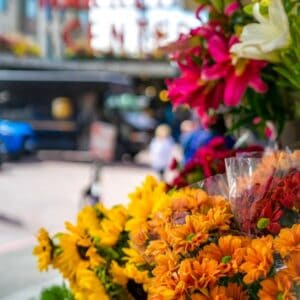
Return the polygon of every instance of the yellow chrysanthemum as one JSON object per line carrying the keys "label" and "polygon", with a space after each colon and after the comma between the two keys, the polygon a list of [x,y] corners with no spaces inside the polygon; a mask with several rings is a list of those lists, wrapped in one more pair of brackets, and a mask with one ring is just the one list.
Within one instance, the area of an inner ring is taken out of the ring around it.
{"label": "yellow chrysanthemum", "polygon": [[85,255],[89,261],[89,264],[92,269],[94,269],[101,265],[105,263],[105,259],[99,255],[99,254],[97,250],[94,246],[91,246],[87,251]]}
{"label": "yellow chrysanthemum", "polygon": [[280,231],[279,236],[275,239],[274,243],[274,247],[276,251],[280,253],[282,257],[286,257],[287,255],[300,252],[300,224],[296,224],[291,227],[293,228],[285,228]]}
{"label": "yellow chrysanthemum", "polygon": [[84,207],[79,213],[77,217],[77,223],[79,227],[85,228],[90,235],[92,235],[92,232],[100,228],[100,224],[101,220],[105,217],[106,213],[106,211],[103,207],[102,205],[97,205],[96,207],[88,206]]}
{"label": "yellow chrysanthemum", "polygon": [[268,300],[280,299],[281,300],[295,300],[297,299],[295,294],[291,291],[292,287],[292,281],[286,276],[284,272],[278,272],[274,278],[270,278],[262,281],[261,284],[262,288],[260,289],[258,293],[259,299]]}
{"label": "yellow chrysanthemum", "polygon": [[110,268],[110,273],[112,277],[112,280],[116,283],[120,285],[125,287],[128,281],[128,277],[127,277],[125,269],[119,266],[119,265],[116,261],[112,261]]}
{"label": "yellow chrysanthemum", "polygon": [[126,231],[133,231],[145,226],[146,221],[151,217],[153,213],[159,211],[162,206],[167,202],[168,202],[166,192],[166,184],[162,182],[158,182],[154,177],[148,176],[141,186],[137,188],[135,192],[129,195],[131,201],[128,207],[128,212],[130,219],[126,225]]}
{"label": "yellow chrysanthemum", "polygon": [[97,240],[102,246],[114,246],[118,240],[120,234],[124,229],[125,223],[127,219],[127,215],[126,210],[123,206],[115,206],[109,210],[105,209],[102,205],[98,204],[97,206],[93,207],[86,207],[79,213],[77,222],[79,226],[86,229],[90,236]]}
{"label": "yellow chrysanthemum", "polygon": [[51,240],[47,231],[43,228],[41,228],[38,233],[37,238],[39,244],[33,248],[33,254],[37,256],[38,258],[38,267],[40,271],[43,271],[48,270],[48,266],[51,264],[52,260],[52,255],[53,249]]}
{"label": "yellow chrysanthemum", "polygon": [[119,238],[119,236],[122,230],[121,230],[119,225],[117,224],[108,219],[104,219],[101,223],[101,229],[95,232],[95,235],[99,240],[100,245],[105,246],[114,246],[117,242]]}
{"label": "yellow chrysanthemum", "polygon": [[53,262],[53,267],[59,269],[62,274],[64,278],[69,279],[71,282],[75,280],[76,274],[79,271],[88,267],[90,263],[86,254],[88,250],[91,245],[91,241],[87,237],[83,235],[79,228],[75,227],[69,223],[66,223],[66,226],[70,233],[64,233],[60,234],[58,238],[60,245],[60,252],[55,258]]}
{"label": "yellow chrysanthemum", "polygon": [[150,280],[151,280],[148,275],[148,271],[144,271],[138,270],[137,266],[133,264],[129,263],[128,262],[125,266],[125,273],[128,278],[134,280],[136,283],[143,284],[145,290],[147,290]]}
{"label": "yellow chrysanthemum", "polygon": [[113,207],[107,212],[107,217],[110,221],[114,222],[115,226],[119,228],[119,229],[121,232],[124,228],[125,223],[127,220],[127,212],[126,208],[122,205],[117,205]]}
{"label": "yellow chrysanthemum", "polygon": [[146,261],[142,255],[141,256],[141,252],[136,249],[132,243],[131,243],[129,248],[124,248],[122,249],[125,255],[126,255],[124,259],[129,263],[132,264],[138,265],[142,265],[146,263]]}
{"label": "yellow chrysanthemum", "polygon": [[273,253],[272,249],[273,245],[273,240],[272,236],[268,236],[261,238],[252,240],[250,244],[246,249],[246,252],[244,257],[245,261],[240,267],[241,271],[245,272],[246,274],[243,279],[246,284],[250,284],[260,278],[265,278],[269,272],[272,266],[273,262]]}
{"label": "yellow chrysanthemum", "polygon": [[74,293],[75,297],[76,300],[110,300],[110,298],[106,293],[104,288],[100,280],[96,275],[95,272],[88,269],[82,269],[77,272],[77,275],[76,280],[77,278],[76,284],[72,285],[71,286],[72,289]]}

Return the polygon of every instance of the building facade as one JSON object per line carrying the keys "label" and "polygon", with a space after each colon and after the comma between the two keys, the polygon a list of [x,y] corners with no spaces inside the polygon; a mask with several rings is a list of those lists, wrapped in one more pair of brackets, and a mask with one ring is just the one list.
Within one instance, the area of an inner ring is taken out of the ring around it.
{"label": "building facade", "polygon": [[61,9],[47,5],[42,5],[40,0],[0,0],[0,34],[8,36],[13,35],[20,35],[26,38],[29,38],[40,46],[42,57],[60,58],[64,55],[66,44],[64,37],[66,26],[75,19],[79,21],[81,28],[76,28],[74,36],[86,35],[86,29],[88,25],[88,11],[85,9]]}

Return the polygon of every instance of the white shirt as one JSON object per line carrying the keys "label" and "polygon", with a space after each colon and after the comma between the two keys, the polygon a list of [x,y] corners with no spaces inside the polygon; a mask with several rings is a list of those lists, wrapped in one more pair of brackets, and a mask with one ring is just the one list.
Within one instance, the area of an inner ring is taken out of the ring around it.
{"label": "white shirt", "polygon": [[150,145],[150,155],[151,165],[153,169],[160,170],[165,169],[169,166],[173,148],[174,144],[172,137],[168,137],[164,138],[154,137],[151,142]]}

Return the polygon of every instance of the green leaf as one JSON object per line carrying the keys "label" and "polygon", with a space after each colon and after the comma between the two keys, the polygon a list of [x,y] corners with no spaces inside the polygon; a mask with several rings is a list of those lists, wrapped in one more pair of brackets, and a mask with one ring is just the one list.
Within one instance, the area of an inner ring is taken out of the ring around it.
{"label": "green leaf", "polygon": [[227,132],[227,134],[229,134],[233,132],[243,126],[252,122],[253,118],[253,116],[248,116],[246,117],[241,119],[234,124],[232,126]]}
{"label": "green leaf", "polygon": [[251,15],[252,17],[253,13],[253,5],[255,4],[251,3],[247,5],[246,4],[243,8],[243,10],[247,15]]}
{"label": "green leaf", "polygon": [[100,246],[100,248],[98,245],[97,249],[100,255],[105,258],[109,260],[115,260],[119,259],[119,253],[116,251],[111,247],[104,247]]}
{"label": "green leaf", "polygon": [[74,298],[71,292],[66,286],[64,283],[62,286],[55,285],[46,289],[45,289],[42,291],[39,299],[42,300],[74,300]]}
{"label": "green leaf", "polygon": [[257,281],[253,283],[247,287],[249,296],[250,296],[250,299],[255,300],[259,300],[259,298],[257,294],[261,287],[260,283]]}
{"label": "green leaf", "polygon": [[211,0],[211,2],[215,9],[216,9],[218,13],[222,13],[224,8],[223,7],[223,1],[221,0]]}

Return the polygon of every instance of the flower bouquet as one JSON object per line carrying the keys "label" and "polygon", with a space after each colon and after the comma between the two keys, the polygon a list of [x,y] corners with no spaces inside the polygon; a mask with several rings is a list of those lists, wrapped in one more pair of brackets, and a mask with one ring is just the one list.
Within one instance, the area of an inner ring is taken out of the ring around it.
{"label": "flower bouquet", "polygon": [[300,151],[289,153],[280,151],[268,154],[260,158],[247,157],[227,158],[226,163],[227,174],[229,190],[229,198],[232,204],[232,209],[241,228],[245,232],[256,235],[265,234],[278,234],[282,227],[289,227],[300,221],[299,217],[300,201]]}
{"label": "flower bouquet", "polygon": [[247,1],[225,0],[198,0],[200,6],[196,14],[201,23],[188,34],[181,36],[178,41],[165,48],[179,67],[180,77],[167,81],[169,98],[175,106],[185,104],[196,110],[200,116],[203,124],[210,125],[216,113],[224,113],[230,116],[232,131],[246,125],[269,137],[274,124],[279,135],[283,129],[285,120],[300,118],[296,108],[298,104],[291,102],[291,94],[299,93],[300,85],[300,18],[299,1],[293,0],[259,0]]}
{"label": "flower bouquet", "polygon": [[50,237],[47,231],[41,228],[37,236],[39,243],[34,249],[34,253],[38,258],[38,267],[40,271],[46,271],[50,265],[59,271],[69,284],[75,299],[132,299],[127,288],[128,279],[122,268],[124,264],[123,258],[124,254],[122,249],[126,247],[128,241],[127,234],[124,230],[125,223],[127,219],[127,212],[125,208],[121,206],[117,206],[111,209],[107,209],[100,205],[93,207],[86,207],[78,214],[76,226],[66,221],[66,232],[60,233]]}
{"label": "flower bouquet", "polygon": [[[41,230],[38,237],[39,243],[33,251],[38,256],[39,268],[44,271],[51,265],[62,273],[63,277],[68,280],[75,299],[148,299],[152,300],[191,299],[195,300],[244,299],[297,299],[300,295],[300,269],[299,265],[300,253],[300,224],[298,224],[299,190],[298,175],[299,152],[290,153],[278,152],[256,161],[256,167],[251,174],[252,178],[251,182],[236,168],[237,179],[234,183],[243,197],[229,201],[221,196],[210,195],[200,189],[188,187],[177,190],[169,190],[166,184],[150,177],[129,196],[131,201],[126,209],[120,205],[109,210],[100,205],[85,208],[79,213],[76,226],[66,223],[68,232],[58,234],[50,238],[46,230]],[[256,228],[249,230],[243,226],[243,222],[248,220],[243,207],[247,201],[253,203],[250,209],[261,214],[255,220]],[[275,222],[266,212],[270,209],[263,205],[270,202],[280,206],[280,227],[271,225]],[[252,201],[260,187],[264,187],[264,196]],[[269,174],[273,175],[274,185],[269,185]],[[234,162],[230,164],[229,170],[234,171]],[[245,185],[247,193],[243,194]]]}

